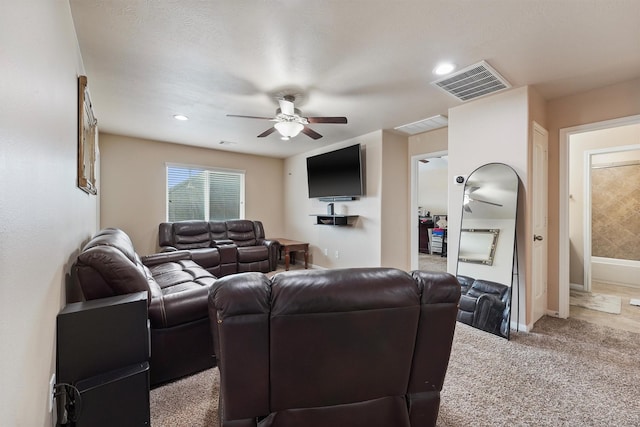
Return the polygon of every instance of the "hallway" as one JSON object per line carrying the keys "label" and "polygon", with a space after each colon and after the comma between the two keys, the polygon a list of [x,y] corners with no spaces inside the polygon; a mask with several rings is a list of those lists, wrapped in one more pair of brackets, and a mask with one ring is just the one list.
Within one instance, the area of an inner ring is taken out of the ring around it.
{"label": "hallway", "polygon": [[630,299],[640,299],[640,288],[594,282],[592,284],[592,292],[595,293],[620,296],[622,301],[620,314],[613,314],[580,307],[572,305],[570,307],[570,317],[605,326],[637,333],[640,333],[640,306],[635,306],[630,304]]}

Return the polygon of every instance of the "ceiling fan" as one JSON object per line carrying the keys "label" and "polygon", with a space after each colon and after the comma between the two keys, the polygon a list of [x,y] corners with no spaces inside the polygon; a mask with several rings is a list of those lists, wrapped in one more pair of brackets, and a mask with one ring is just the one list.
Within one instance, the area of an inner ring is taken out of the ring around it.
{"label": "ceiling fan", "polygon": [[490,202],[485,200],[475,199],[471,197],[471,194],[476,191],[481,187],[472,187],[467,191],[465,191],[463,198],[463,208],[465,212],[472,213],[471,207],[469,205],[470,202],[475,202],[482,203],[499,207],[504,205],[492,202]]}
{"label": "ceiling fan", "polygon": [[306,125],[313,123],[330,123],[347,124],[347,117],[302,117],[300,110],[294,107],[295,96],[289,95],[285,95],[282,99],[278,99],[280,107],[276,111],[275,117],[266,117],[239,115],[227,114],[228,117],[234,117],[258,119],[267,120],[276,122],[274,126],[257,136],[259,138],[268,136],[277,130],[280,134],[282,140],[288,140],[296,136],[301,132],[313,139],[318,139],[323,136]]}

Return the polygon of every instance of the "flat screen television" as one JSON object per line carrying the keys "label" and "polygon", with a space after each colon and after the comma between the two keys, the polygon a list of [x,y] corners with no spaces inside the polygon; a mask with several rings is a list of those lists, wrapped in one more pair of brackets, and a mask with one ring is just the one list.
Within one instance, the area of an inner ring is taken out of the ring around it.
{"label": "flat screen television", "polygon": [[364,195],[361,150],[360,144],[356,144],[348,147],[313,156],[307,157],[307,173],[309,198],[352,198]]}

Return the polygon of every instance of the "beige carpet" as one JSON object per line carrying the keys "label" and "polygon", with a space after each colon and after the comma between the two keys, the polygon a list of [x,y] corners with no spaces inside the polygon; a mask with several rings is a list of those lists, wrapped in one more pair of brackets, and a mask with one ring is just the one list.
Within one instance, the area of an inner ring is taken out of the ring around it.
{"label": "beige carpet", "polygon": [[621,309],[622,301],[620,296],[595,293],[590,293],[571,290],[570,293],[570,305],[577,306],[593,310],[614,314],[621,314]]}
{"label": "beige carpet", "polygon": [[[640,334],[612,329],[578,320],[567,320],[545,317],[538,322],[531,333],[513,333],[511,341],[474,329],[464,324],[457,323],[451,359],[442,394],[438,426],[447,427],[470,426],[640,426]],[[217,426],[217,411],[218,372],[215,368],[193,376],[153,390],[151,394],[151,425],[155,427],[172,426]]]}

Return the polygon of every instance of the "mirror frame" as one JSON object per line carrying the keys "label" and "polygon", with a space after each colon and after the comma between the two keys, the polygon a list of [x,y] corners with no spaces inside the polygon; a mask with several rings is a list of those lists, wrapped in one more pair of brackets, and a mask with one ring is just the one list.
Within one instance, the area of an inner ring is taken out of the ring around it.
{"label": "mirror frame", "polygon": [[[497,162],[480,165],[470,173],[465,181],[461,206],[460,231],[456,261],[456,275],[463,289],[459,305],[458,320],[471,326],[510,340],[513,287],[518,286],[517,269],[517,241],[518,209],[520,194],[520,179],[516,171],[509,165]],[[505,182],[505,186],[496,186],[496,190],[514,192],[515,199],[509,195],[504,199],[474,200],[485,204],[513,209],[512,216],[490,215],[486,217],[468,218],[469,221],[464,229],[465,212],[472,213],[464,203],[468,185],[472,188],[482,182]],[[490,252],[490,259],[476,260],[465,257],[460,258],[461,239],[464,231],[488,232],[493,235]],[[501,173],[497,174],[495,179],[487,172],[487,176],[477,177],[475,181],[473,175],[484,167],[499,166],[506,169],[498,169]],[[491,309],[494,315],[489,315],[490,322],[483,323],[485,311],[476,312],[476,308],[482,304],[495,304]],[[479,266],[478,272],[470,265],[470,272],[460,271],[461,262]],[[500,221],[513,221],[513,228],[500,228]],[[496,325],[495,310],[502,310],[501,321]],[[480,273],[485,267],[498,268],[495,272],[487,270],[485,278]],[[470,289],[475,282],[479,282],[473,293],[467,295],[464,289]],[[511,256],[507,261],[505,250],[508,245]],[[498,250],[498,236],[502,236],[500,244],[502,249]],[[512,182],[511,172],[516,182]],[[509,271],[505,269],[507,262]],[[513,241],[510,240],[513,233]],[[478,228],[472,226],[477,224]]]}
{"label": "mirror frame", "polygon": [[462,247],[462,239],[464,233],[470,233],[487,234],[491,237],[491,241],[488,246],[489,248],[489,253],[484,259],[478,258],[470,258],[458,256],[458,261],[462,262],[479,264],[483,264],[488,266],[492,266],[496,250],[496,246],[499,235],[500,229],[477,229],[469,228],[467,229],[461,229],[459,248],[459,255]]}
{"label": "mirror frame", "polygon": [[87,86],[87,76],[78,76],[78,157],[77,186],[84,191],[93,195],[97,195],[96,179],[97,137],[98,133],[97,126],[97,120],[94,115],[90,98]]}

